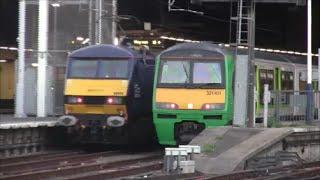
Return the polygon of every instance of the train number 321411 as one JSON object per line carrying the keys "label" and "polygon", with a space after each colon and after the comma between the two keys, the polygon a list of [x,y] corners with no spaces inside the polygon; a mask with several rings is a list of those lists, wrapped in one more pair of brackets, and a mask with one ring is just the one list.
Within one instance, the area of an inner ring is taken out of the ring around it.
{"label": "train number 321411", "polygon": [[221,95],[221,91],[213,91],[207,90],[209,91],[205,91],[207,92],[206,95]]}

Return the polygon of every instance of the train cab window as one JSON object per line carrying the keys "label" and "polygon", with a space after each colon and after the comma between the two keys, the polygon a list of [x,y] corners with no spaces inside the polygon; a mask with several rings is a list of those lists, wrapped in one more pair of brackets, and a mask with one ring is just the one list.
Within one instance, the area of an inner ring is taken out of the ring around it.
{"label": "train cab window", "polygon": [[222,68],[224,63],[223,61],[203,60],[162,60],[160,66],[158,85],[160,87],[172,87],[195,88],[213,88],[211,87],[220,88],[224,88],[224,69]]}
{"label": "train cab window", "polygon": [[201,83],[199,84],[208,83],[220,84],[222,83],[222,79],[221,74],[222,76],[221,68],[221,64],[219,63],[206,62],[204,63],[194,63],[193,74],[193,83]]}
{"label": "train cab window", "polygon": [[100,64],[100,66],[98,76],[102,78],[126,78],[128,75],[128,60],[102,60]]}
{"label": "train cab window", "polygon": [[72,60],[70,64],[71,67],[70,68],[69,77],[84,78],[94,78],[96,75],[96,73],[98,65],[98,61],[90,60]]}
{"label": "train cab window", "polygon": [[161,78],[160,83],[189,83],[190,71],[190,63],[187,61],[167,61],[163,63],[162,68]]}
{"label": "train cab window", "polygon": [[129,60],[106,60],[102,59],[96,60],[84,60],[72,59],[69,64],[68,77],[71,78],[93,78],[120,79],[124,79],[128,78],[129,74]]}

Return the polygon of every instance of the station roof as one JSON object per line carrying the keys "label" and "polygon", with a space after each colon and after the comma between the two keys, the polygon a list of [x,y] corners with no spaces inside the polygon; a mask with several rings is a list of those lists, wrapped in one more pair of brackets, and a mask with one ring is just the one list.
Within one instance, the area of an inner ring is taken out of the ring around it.
{"label": "station roof", "polygon": [[[222,47],[216,44],[213,44],[209,42],[202,42],[198,43],[184,43],[178,44],[169,48],[161,53],[160,56],[178,50],[183,50],[182,54],[184,54],[187,52],[191,52],[188,50],[194,50],[198,49],[208,51],[215,51],[224,54],[230,54],[235,55],[235,48],[229,47]],[[267,52],[255,51],[255,59],[258,59],[270,61],[275,61],[294,64],[307,64],[307,56],[288,54],[284,54],[271,52]],[[242,55],[246,55],[248,54],[248,50],[246,49],[238,49],[238,54]],[[317,65],[317,61],[313,61],[313,65]],[[316,58],[317,57],[312,58],[315,60]],[[180,54],[178,55],[181,55],[181,51]]]}
{"label": "station roof", "polygon": [[[306,4],[306,0],[255,0],[256,3],[290,3],[300,5],[304,5]],[[202,2],[236,2],[239,0],[195,0],[193,1]]]}

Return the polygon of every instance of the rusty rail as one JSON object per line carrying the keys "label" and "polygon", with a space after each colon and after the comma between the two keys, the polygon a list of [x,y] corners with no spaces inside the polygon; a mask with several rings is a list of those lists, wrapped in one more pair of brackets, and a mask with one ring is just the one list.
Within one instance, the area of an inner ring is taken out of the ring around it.
{"label": "rusty rail", "polygon": [[[37,179],[41,179],[59,177],[59,180],[60,179],[67,176],[72,176],[77,174],[81,174],[85,172],[101,171],[102,170],[111,169],[117,167],[123,167],[127,166],[141,162],[148,162],[157,160],[161,159],[162,155],[156,155],[152,154],[154,155],[149,155],[142,157],[133,158],[129,160],[118,160],[111,162],[91,162],[87,164],[86,163],[82,163],[75,166],[59,167],[60,168],[49,169],[32,172],[25,172],[20,174],[8,175],[0,176],[0,179],[9,179],[20,180],[18,179],[24,180],[31,179],[29,180]],[[156,164],[152,167],[155,168]],[[119,168],[120,172],[121,168]]]}
{"label": "rusty rail", "polygon": [[119,152],[111,151],[109,152],[96,153],[88,154],[74,154],[69,156],[65,156],[51,157],[47,159],[34,160],[30,161],[14,163],[10,164],[4,164],[0,165],[0,172],[3,172],[3,174],[8,174],[26,172],[35,170],[40,169],[47,169],[52,168],[63,165],[64,164],[80,162],[98,158],[100,157],[116,155],[120,153]]}
{"label": "rusty rail", "polygon": [[24,162],[29,161],[42,159],[55,158],[59,157],[60,156],[66,156],[71,155],[85,153],[81,151],[54,151],[52,152],[42,153],[26,156],[13,157],[5,158],[1,158],[0,161],[0,165],[7,164],[11,164],[20,162]]}

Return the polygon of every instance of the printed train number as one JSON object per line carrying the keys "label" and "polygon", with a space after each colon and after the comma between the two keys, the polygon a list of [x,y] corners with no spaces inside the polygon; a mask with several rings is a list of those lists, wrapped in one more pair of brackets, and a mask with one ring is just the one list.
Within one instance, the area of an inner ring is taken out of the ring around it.
{"label": "printed train number", "polygon": [[205,95],[221,95],[221,91],[207,91],[207,94]]}

